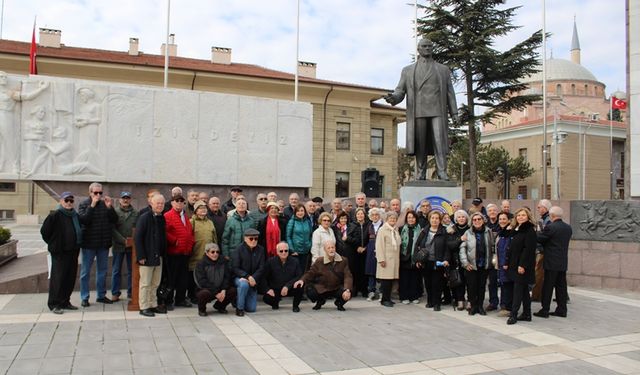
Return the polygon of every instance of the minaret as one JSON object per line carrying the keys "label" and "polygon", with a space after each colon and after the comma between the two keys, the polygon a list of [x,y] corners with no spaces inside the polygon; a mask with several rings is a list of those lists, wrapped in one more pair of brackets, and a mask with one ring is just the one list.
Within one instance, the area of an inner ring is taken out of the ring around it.
{"label": "minaret", "polygon": [[580,46],[577,29],[575,17],[574,15],[574,21],[573,34],[571,44],[570,55],[571,53],[571,61],[577,64],[581,64],[581,59]]}

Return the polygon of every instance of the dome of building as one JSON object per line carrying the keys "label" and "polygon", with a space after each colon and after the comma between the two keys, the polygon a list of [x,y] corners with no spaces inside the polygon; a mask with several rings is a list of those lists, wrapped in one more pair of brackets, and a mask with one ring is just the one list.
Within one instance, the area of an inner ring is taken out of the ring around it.
{"label": "dome of building", "polygon": [[[546,68],[547,72],[547,81],[591,81],[598,82],[597,78],[587,69],[581,65],[568,60],[551,58],[547,60]],[[542,81],[542,65],[539,66],[540,71],[522,80],[523,83],[539,82]]]}
{"label": "dome of building", "polygon": [[626,99],[626,93],[622,91],[618,90],[610,94],[616,98],[621,99]]}

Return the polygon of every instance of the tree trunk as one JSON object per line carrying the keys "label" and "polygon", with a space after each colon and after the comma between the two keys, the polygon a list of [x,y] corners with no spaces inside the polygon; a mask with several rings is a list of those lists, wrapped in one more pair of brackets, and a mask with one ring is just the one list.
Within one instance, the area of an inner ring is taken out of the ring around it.
{"label": "tree trunk", "polygon": [[472,75],[465,72],[466,80],[467,102],[469,123],[468,124],[469,148],[469,178],[471,197],[473,198],[478,196],[478,184],[477,161],[476,157],[477,153],[476,140],[477,138],[475,126],[474,100],[473,93],[473,84]]}

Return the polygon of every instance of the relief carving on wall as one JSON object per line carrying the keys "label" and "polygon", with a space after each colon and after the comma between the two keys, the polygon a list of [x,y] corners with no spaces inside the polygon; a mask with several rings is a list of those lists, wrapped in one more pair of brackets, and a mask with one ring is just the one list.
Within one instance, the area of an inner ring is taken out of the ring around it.
{"label": "relief carving on wall", "polygon": [[571,223],[574,231],[573,239],[580,240],[611,241],[616,241],[629,242],[640,241],[640,202],[624,201],[571,201]]}

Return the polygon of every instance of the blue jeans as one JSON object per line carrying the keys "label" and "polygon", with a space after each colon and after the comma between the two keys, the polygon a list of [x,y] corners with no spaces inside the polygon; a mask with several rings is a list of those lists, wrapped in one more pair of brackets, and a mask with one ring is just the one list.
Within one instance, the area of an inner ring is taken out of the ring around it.
{"label": "blue jeans", "polygon": [[497,308],[499,307],[498,290],[498,285],[497,270],[491,268],[488,272],[488,279],[489,301],[490,305]]}
{"label": "blue jeans", "polygon": [[123,261],[126,259],[127,273],[127,294],[129,298],[131,295],[131,285],[132,281],[131,276],[131,260],[132,253],[128,252],[114,252],[112,259],[112,274],[111,285],[112,287],[111,292],[112,296],[120,296],[121,292],[121,270]]}
{"label": "blue jeans", "polygon": [[237,301],[236,305],[237,309],[243,310],[249,312],[255,312],[257,304],[257,291],[255,287],[250,287],[248,281],[242,280],[239,278],[235,278],[234,282],[237,289]]}
{"label": "blue jeans", "polygon": [[91,269],[93,264],[94,258],[97,259],[96,268],[97,268],[96,275],[96,284],[97,298],[104,298],[106,295],[106,273],[108,265],[109,248],[93,249],[82,248],[82,261],[80,277],[81,296],[81,300],[88,300],[90,295],[89,292],[89,285]]}

